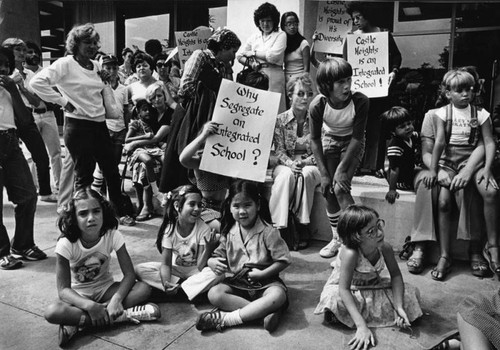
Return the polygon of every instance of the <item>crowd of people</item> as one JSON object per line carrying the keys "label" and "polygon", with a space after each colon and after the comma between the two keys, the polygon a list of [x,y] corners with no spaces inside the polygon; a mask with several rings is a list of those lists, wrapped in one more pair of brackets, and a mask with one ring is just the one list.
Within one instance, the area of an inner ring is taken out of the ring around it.
{"label": "crowd of people", "polygon": [[[451,243],[456,230],[458,239],[470,240],[471,274],[480,277],[500,275],[500,255],[498,239],[499,173],[496,138],[500,121],[475,102],[479,77],[473,67],[452,68],[443,78],[440,105],[426,114],[420,133],[416,132],[409,112],[401,106],[389,106],[386,98],[373,99],[351,89],[353,69],[345,57],[329,57],[319,63],[312,45],[298,32],[299,18],[293,11],[281,15],[275,6],[265,2],[254,11],[254,22],[258,30],[244,43],[229,29],[214,30],[205,49],[195,51],[182,68],[176,56],[167,53],[158,40],[148,40],[144,50],[122,49],[121,58],[99,51],[100,37],[93,24],[76,25],[66,36],[66,55],[42,70],[39,46],[18,38],[5,39],[0,48],[0,199],[5,188],[15,207],[15,232],[11,241],[0,220],[0,269],[16,269],[23,265],[22,260],[40,261],[48,256],[35,245],[33,228],[38,193],[41,201],[57,202],[58,224],[61,234],[55,249],[58,301],[46,308],[46,321],[60,325],[59,340],[62,347],[81,329],[124,321],[152,321],[161,318],[159,306],[149,302],[151,294],[180,295],[191,301],[204,293],[217,310],[201,314],[195,323],[198,331],[218,330],[260,320],[268,331],[273,333],[289,303],[286,283],[278,276],[292,261],[290,250],[306,249],[311,238],[309,226],[315,188],[326,198],[326,211],[333,240],[318,253],[325,258],[335,258],[315,313],[324,314],[325,322],[357,328],[350,348],[363,349],[376,345],[370,327],[396,326],[406,328],[422,315],[418,289],[404,282],[392,248],[384,239],[384,221],[374,209],[355,204],[351,191],[353,176],[364,172],[388,178],[386,201],[396,206],[400,191],[416,191],[415,217],[408,249],[408,272],[416,274],[423,272],[430,243],[439,241],[440,257],[430,276],[443,282],[452,268]],[[221,79],[232,79],[234,59],[252,69],[239,83],[281,94],[268,171],[273,181],[268,199],[260,184],[200,170],[204,142],[218,131],[218,124],[211,121]],[[458,315],[459,329],[470,337],[463,345],[465,349],[487,349],[490,344],[499,344],[495,332],[485,333],[485,319],[499,312],[494,298],[466,300]],[[160,256],[134,267],[118,227],[148,220],[163,213],[156,242]],[[345,4],[358,34],[384,31],[360,1]],[[389,81],[395,80],[403,57],[389,34]],[[62,159],[54,108],[63,108],[65,155]],[[123,187],[125,172],[130,172],[137,199],[136,211]],[[124,278],[116,282],[109,271],[110,257],[115,250]],[[36,166],[36,184],[19,145],[25,145]],[[289,243],[292,222],[298,238]],[[311,64],[317,66],[316,76],[309,76]],[[387,267],[391,279],[382,278],[380,274]],[[120,175],[119,168],[123,155],[127,159]]]}

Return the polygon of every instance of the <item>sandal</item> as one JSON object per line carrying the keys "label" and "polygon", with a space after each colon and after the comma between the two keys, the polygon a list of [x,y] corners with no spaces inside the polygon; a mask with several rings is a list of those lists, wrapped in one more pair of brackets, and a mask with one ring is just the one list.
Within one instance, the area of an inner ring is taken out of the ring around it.
{"label": "sandal", "polygon": [[149,220],[153,218],[154,216],[154,214],[150,213],[144,213],[146,214],[142,214],[136,217],[136,221],[139,222],[141,222]]}
{"label": "sandal", "polygon": [[[483,251],[483,255],[486,260],[488,261],[490,270],[495,274],[500,277],[500,264],[498,261],[499,251],[499,247],[497,246],[492,246],[486,245]],[[493,261],[492,256],[491,249],[496,249],[496,253],[497,261]]]}
{"label": "sandal", "polygon": [[412,254],[408,260],[407,264],[408,270],[410,273],[415,274],[419,274],[423,272],[424,268],[423,259],[424,261],[424,253],[422,249],[417,248],[415,249],[414,249]]}
{"label": "sandal", "polygon": [[449,273],[451,270],[451,259],[445,256],[440,256],[439,260],[437,265],[432,269],[431,274],[432,279],[433,279],[437,281],[443,281]]}
{"label": "sandal", "polygon": [[470,265],[472,273],[473,276],[480,277],[480,278],[489,277],[493,274],[490,270],[488,262],[481,254],[477,253],[474,253],[470,255]]}

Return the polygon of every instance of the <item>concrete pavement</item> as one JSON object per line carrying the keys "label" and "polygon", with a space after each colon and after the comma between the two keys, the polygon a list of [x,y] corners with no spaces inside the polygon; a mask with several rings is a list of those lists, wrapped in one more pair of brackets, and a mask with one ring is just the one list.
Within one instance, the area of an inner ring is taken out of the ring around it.
{"label": "concrete pavement", "polygon": [[[354,334],[353,330],[325,325],[322,316],[312,314],[324,284],[331,271],[330,260],[320,258],[317,253],[325,242],[315,241],[307,250],[292,253],[293,263],[282,276],[290,290],[290,307],[276,333],[270,334],[257,324],[224,330],[221,334],[216,332],[201,333],[194,328],[197,314],[212,308],[208,303],[194,304],[179,300],[161,303],[162,319],[156,322],[133,325],[118,325],[111,328],[91,331],[79,336],[71,342],[69,348],[76,349],[232,349],[344,349]],[[57,349],[57,326],[47,323],[43,317],[44,308],[56,299],[54,247],[59,233],[55,226],[56,214],[56,204],[38,202],[35,224],[35,240],[37,245],[48,254],[49,259],[38,262],[26,262],[22,269],[11,271],[0,271],[0,349]],[[477,291],[496,290],[499,282],[494,278],[480,280],[470,275],[467,263],[455,263],[449,278],[444,282],[433,281],[430,277],[430,267],[420,276],[408,275],[404,262],[399,262],[405,281],[418,286],[421,292],[422,304],[425,314],[413,327],[415,339],[395,328],[374,329],[378,349],[420,349],[431,340],[456,326],[455,316],[458,303],[465,297]],[[132,227],[120,227],[134,263],[160,259],[154,244],[156,234],[161,221],[159,217]],[[13,206],[4,195],[3,214],[9,234],[13,233],[14,223]],[[115,258],[112,267],[117,279],[120,278],[119,268]]]}

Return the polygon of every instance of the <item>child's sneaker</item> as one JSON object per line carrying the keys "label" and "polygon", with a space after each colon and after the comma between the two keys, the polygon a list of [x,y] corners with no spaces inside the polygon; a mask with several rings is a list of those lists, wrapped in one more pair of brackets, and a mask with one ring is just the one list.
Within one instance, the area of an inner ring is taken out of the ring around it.
{"label": "child's sneaker", "polygon": [[320,250],[319,255],[324,258],[331,258],[337,255],[339,249],[341,245],[341,243],[338,239],[334,237],[327,245]]}
{"label": "child's sneaker", "polygon": [[77,334],[79,330],[77,326],[60,325],[58,334],[59,346],[62,347],[66,346],[73,337],[73,336]]}
{"label": "child's sneaker", "polygon": [[116,322],[121,322],[130,321],[137,324],[143,321],[153,321],[157,320],[161,318],[161,312],[157,304],[151,303],[146,303],[148,304],[134,306],[134,307],[126,309],[118,318],[113,321]]}
{"label": "child's sneaker", "polygon": [[221,311],[213,311],[211,312],[206,312],[201,314],[198,318],[196,325],[196,329],[201,331],[216,330],[221,333],[224,327],[223,322],[223,316]]}

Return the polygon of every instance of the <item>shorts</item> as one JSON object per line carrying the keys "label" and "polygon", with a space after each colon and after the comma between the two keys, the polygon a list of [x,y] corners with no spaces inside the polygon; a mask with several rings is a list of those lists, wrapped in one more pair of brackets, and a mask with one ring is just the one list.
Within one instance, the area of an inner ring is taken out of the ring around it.
{"label": "shorts", "polygon": [[469,158],[476,146],[468,145],[447,145],[444,151],[444,153],[441,157],[439,163],[440,168],[444,170],[449,174],[450,178],[454,178],[466,165]]}
{"label": "shorts", "polygon": [[96,302],[102,302],[103,297],[107,291],[115,282],[114,280],[110,280],[96,287],[95,285],[94,285],[90,287],[77,287],[73,286],[72,288],[80,295]]}
{"label": "shorts", "polygon": [[[322,138],[322,142],[323,152],[326,158],[331,158],[340,160],[343,158],[352,138],[352,135],[344,136],[339,136],[333,135],[326,133]],[[363,158],[365,147],[365,138],[363,138],[361,144],[361,149],[359,153],[355,157],[360,163]]]}

